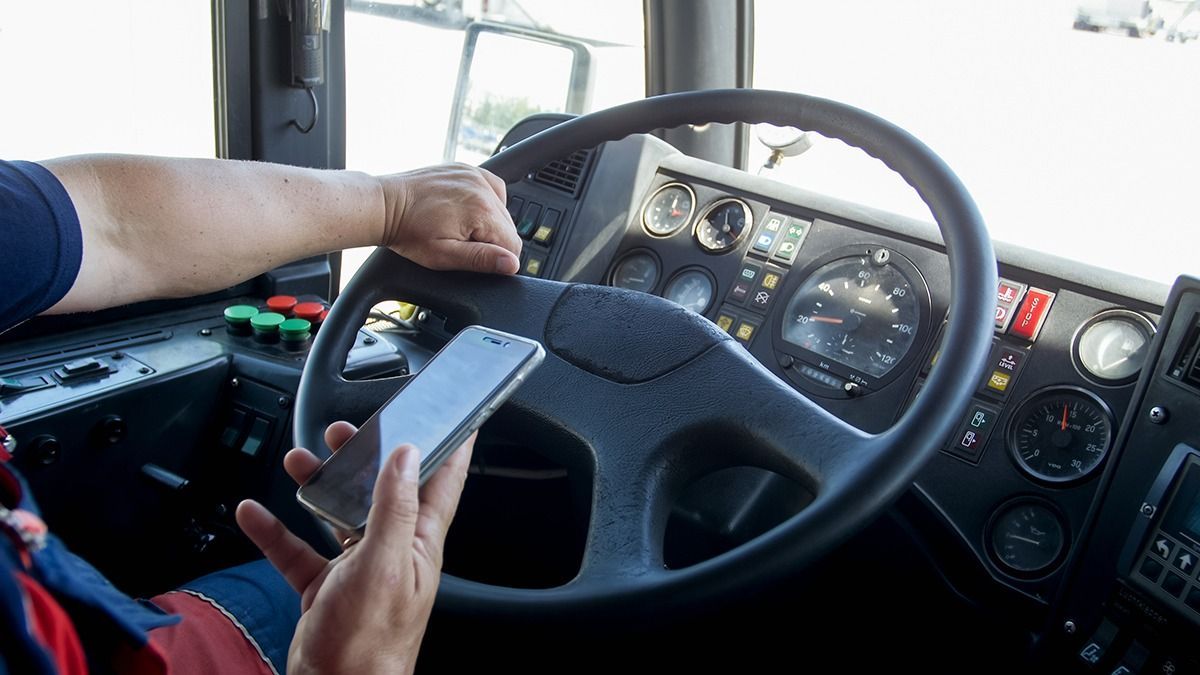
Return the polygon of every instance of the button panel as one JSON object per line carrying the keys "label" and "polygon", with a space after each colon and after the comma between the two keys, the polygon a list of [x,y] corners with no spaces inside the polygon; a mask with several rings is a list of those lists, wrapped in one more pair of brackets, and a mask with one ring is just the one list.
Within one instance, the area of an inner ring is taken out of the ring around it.
{"label": "button panel", "polygon": [[1023,298],[1028,286],[1008,279],[1001,278],[998,283],[997,302],[995,317],[995,330],[1002,333],[1007,330],[1018,303]]}
{"label": "button panel", "polygon": [[978,463],[999,417],[999,410],[976,400],[970,407],[964,419],[960,422],[945,451],[953,456],[973,464]]}
{"label": "button panel", "polygon": [[787,226],[782,238],[771,256],[771,260],[789,266],[794,260],[812,224],[811,222],[793,218]]}
{"label": "button panel", "polygon": [[779,238],[788,222],[788,218],[780,214],[769,214],[761,227],[752,247],[753,251],[764,256],[769,256],[775,243]]}
{"label": "button panel", "polygon": [[738,305],[744,304],[747,298],[751,297],[751,293],[757,286],[762,273],[762,265],[746,260],[742,265],[730,289],[727,300]]}

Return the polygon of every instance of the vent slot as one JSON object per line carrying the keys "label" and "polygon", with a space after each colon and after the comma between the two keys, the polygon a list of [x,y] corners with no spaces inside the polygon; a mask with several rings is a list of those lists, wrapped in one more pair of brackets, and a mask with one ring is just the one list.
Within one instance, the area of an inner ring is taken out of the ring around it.
{"label": "vent slot", "polygon": [[576,151],[566,158],[553,161],[536,171],[533,177],[533,181],[568,194],[573,198],[578,196],[590,165],[593,154],[593,149]]}
{"label": "vent slot", "polygon": [[1200,389],[1200,314],[1193,317],[1192,324],[1183,343],[1180,351],[1171,369],[1171,376]]}
{"label": "vent slot", "polygon": [[170,331],[158,330],[121,337],[74,345],[60,349],[50,350],[0,362],[0,372],[39,366],[77,358],[96,351],[119,350],[137,345],[167,340],[173,335]]}

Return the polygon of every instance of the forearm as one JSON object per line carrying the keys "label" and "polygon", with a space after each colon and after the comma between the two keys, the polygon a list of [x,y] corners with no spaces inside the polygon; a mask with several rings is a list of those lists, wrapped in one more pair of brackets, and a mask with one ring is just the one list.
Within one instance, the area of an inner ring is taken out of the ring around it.
{"label": "forearm", "polygon": [[380,181],[365,174],[341,171],[324,171],[261,163],[198,159],[175,159],[113,155],[88,155],[47,161],[42,163],[60,179],[73,200],[82,226],[84,249],[81,270],[73,288],[50,312],[88,311],[153,298],[190,296],[223,289],[289,261],[350,247],[381,244],[385,234],[385,200]]}

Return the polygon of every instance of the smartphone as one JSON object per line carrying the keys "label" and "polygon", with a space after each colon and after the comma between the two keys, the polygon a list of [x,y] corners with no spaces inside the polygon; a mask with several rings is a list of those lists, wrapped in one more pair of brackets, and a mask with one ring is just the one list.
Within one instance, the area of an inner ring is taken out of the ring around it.
{"label": "smartphone", "polygon": [[471,326],[462,330],[448,343],[359,429],[338,451],[328,458],[297,492],[298,501],[315,514],[342,530],[363,532],[378,473],[391,453],[401,444],[411,443],[421,451],[420,481],[423,485],[443,461],[469,437],[516,389],[543,360],[545,351],[538,342],[485,327]]}

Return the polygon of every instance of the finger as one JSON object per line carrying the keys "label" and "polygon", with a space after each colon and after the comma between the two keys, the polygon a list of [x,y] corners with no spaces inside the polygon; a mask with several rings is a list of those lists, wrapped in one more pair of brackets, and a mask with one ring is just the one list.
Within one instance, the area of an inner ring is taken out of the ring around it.
{"label": "finger", "polygon": [[311,476],[321,465],[322,461],[305,448],[294,448],[285,455],[283,462],[286,473],[298,484],[305,484]]}
{"label": "finger", "polygon": [[493,173],[485,169],[480,168],[479,171],[482,176],[496,194],[502,204],[506,202],[506,198],[507,186],[504,180],[497,176]]}
{"label": "finger", "polygon": [[238,525],[296,592],[301,594],[325,568],[328,561],[316,552],[306,543],[290,532],[285,525],[260,504],[252,500],[244,500],[238,506],[234,515]]}
{"label": "finger", "polygon": [[344,421],[338,421],[329,425],[326,430],[324,436],[325,443],[331,450],[335,452],[358,431],[354,425]]}
{"label": "finger", "polygon": [[472,232],[469,238],[473,241],[496,244],[518,255],[522,249],[523,243],[507,210],[503,208],[497,208],[495,216],[484,220],[483,227]]}
{"label": "finger", "polygon": [[519,268],[519,258],[511,251],[491,243],[451,240],[447,239],[439,242],[436,264],[440,269],[454,269],[492,274],[515,274]]}
{"label": "finger", "polygon": [[445,538],[458,506],[465,482],[477,433],[470,436],[441,466],[420,490],[420,514],[417,525],[416,534],[436,556],[435,560],[439,562]]}
{"label": "finger", "polygon": [[367,556],[386,565],[401,564],[410,559],[419,506],[418,498],[419,452],[414,446],[405,444],[396,449],[388,459],[379,474],[374,490],[372,507],[368,513],[365,536],[359,545]]}

